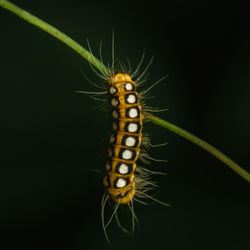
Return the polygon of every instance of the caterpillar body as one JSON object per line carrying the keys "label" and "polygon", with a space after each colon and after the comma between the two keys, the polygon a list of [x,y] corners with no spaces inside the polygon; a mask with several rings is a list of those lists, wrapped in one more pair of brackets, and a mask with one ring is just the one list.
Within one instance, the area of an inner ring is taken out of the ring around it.
{"label": "caterpillar body", "polygon": [[[156,109],[145,105],[148,93],[151,89],[167,77],[167,75],[161,78],[145,90],[137,93],[137,88],[145,81],[144,77],[152,61],[152,58],[146,67],[138,77],[138,74],[144,58],[144,53],[134,72],[131,73],[124,69],[123,65],[119,62],[122,70],[115,70],[114,43],[114,37],[112,43],[112,61],[111,68],[104,69],[102,68],[97,68],[99,71],[90,65],[95,74],[105,81],[105,85],[101,86],[92,83],[92,85],[103,90],[98,92],[80,91],[75,92],[86,94],[96,100],[106,101],[99,96],[108,94],[110,98],[110,103],[112,108],[113,124],[113,130],[110,138],[108,150],[108,158],[106,164],[106,172],[103,181],[106,191],[103,196],[101,204],[101,212],[102,224],[105,236],[108,242],[107,228],[114,217],[118,225],[124,232],[129,233],[134,231],[136,217],[134,210],[134,200],[144,205],[148,204],[141,200],[145,198],[169,207],[169,204],[162,202],[152,196],[147,192],[158,186],[150,180],[151,174],[162,174],[164,173],[149,170],[141,166],[137,166],[138,159],[147,164],[148,160],[162,161],[167,162],[164,160],[160,160],[149,157],[146,148],[152,146],[148,137],[142,133],[145,112],[155,112],[166,111],[161,109]],[[131,230],[125,229],[121,224],[118,217],[118,209],[121,204],[127,205],[131,213],[132,221],[132,226]],[[105,220],[105,209],[106,205],[109,200],[113,200],[112,206],[114,210],[107,223]],[[165,143],[154,146],[162,146],[167,144]],[[90,46],[88,47],[93,56]],[[101,46],[100,48],[100,59],[101,58]],[[95,61],[94,55],[92,60]],[[107,81],[108,83],[108,91],[107,88]]]}
{"label": "caterpillar body", "polygon": [[106,165],[106,175],[103,181],[107,191],[112,199],[117,203],[126,204],[130,202],[135,195],[136,191],[135,175],[136,163],[140,152],[140,148],[142,140],[142,126],[143,118],[142,109],[139,96],[136,90],[136,85],[129,75],[124,73],[118,73],[109,79],[109,93],[111,97],[111,104],[113,108],[112,114],[114,119],[113,126],[113,132],[110,138],[110,146],[108,150],[109,159]]}

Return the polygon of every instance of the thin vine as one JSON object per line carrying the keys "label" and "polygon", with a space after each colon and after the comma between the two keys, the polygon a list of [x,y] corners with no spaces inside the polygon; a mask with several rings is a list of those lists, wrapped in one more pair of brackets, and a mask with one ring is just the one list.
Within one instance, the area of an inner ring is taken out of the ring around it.
{"label": "thin vine", "polygon": [[[97,69],[103,72],[107,72],[108,69],[100,60],[93,56],[93,54],[65,34],[49,24],[35,16],[17,6],[6,0],[0,0],[0,6],[15,14],[21,18],[43,30],[60,40],[79,54],[90,63]],[[145,117],[151,122],[162,127],[167,129],[192,142],[205,150],[214,156],[225,164],[247,181],[250,182],[250,174],[216,148],[196,136],[177,126],[167,121],[148,113],[144,113]]]}

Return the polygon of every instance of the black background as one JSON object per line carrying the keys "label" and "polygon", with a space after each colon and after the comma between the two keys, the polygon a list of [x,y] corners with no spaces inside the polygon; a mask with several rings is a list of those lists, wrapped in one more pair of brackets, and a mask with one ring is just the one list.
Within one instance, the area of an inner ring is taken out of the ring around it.
{"label": "black background", "polygon": [[[164,129],[152,124],[146,124],[145,129],[154,144],[167,141],[169,145],[151,150],[150,155],[155,158],[167,159],[169,163],[153,163],[148,169],[166,172],[167,176],[154,177],[159,184],[158,199],[171,203],[171,209],[155,203],[148,206],[136,204],[135,209],[139,222],[132,238],[121,231],[113,221],[107,231],[112,245],[107,244],[102,230],[100,213],[103,191],[102,174],[92,170],[103,170],[111,121],[110,115],[96,108],[99,103],[83,95],[75,94],[75,90],[95,90],[81,74],[80,69],[96,83],[101,82],[92,72],[87,62],[69,48],[56,39],[0,7],[0,51],[1,112],[0,205],[1,249],[168,249],[172,250],[187,249],[249,249],[250,240],[249,217],[249,184],[219,161],[195,145]],[[250,36],[248,7],[239,1],[232,3],[220,1],[154,1],[134,2],[116,1],[36,1],[26,0],[13,2],[59,29],[86,47],[88,38],[94,53],[98,56],[99,44],[102,39],[104,61],[110,61],[112,33],[115,29],[116,56],[125,61],[127,56],[134,68],[145,49],[147,63],[153,55],[155,59],[149,70],[149,79],[144,88],[148,87],[165,74],[170,76],[150,92],[155,98],[149,101],[149,105],[169,109],[159,116],[190,131],[218,148],[249,171],[250,121],[249,109],[250,105]],[[130,220],[130,214],[123,213],[123,220]]]}

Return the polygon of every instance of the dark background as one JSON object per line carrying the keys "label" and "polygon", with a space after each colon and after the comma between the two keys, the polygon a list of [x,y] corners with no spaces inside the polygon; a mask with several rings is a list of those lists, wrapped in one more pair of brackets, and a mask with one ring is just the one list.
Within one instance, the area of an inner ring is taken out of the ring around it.
{"label": "dark background", "polygon": [[[153,177],[159,184],[158,199],[171,203],[171,209],[155,203],[148,206],[136,204],[135,209],[139,222],[132,238],[122,232],[113,221],[108,229],[111,245],[107,244],[102,230],[100,211],[103,192],[102,175],[92,170],[103,170],[111,121],[109,114],[95,108],[99,103],[83,95],[74,94],[74,90],[95,90],[81,74],[80,69],[96,83],[101,82],[92,72],[87,62],[69,48],[56,39],[0,7],[0,41],[1,55],[0,59],[1,105],[0,208],[1,249],[152,249],[167,249],[171,250],[188,249],[226,249],[249,249],[250,240],[249,217],[250,206],[249,195],[249,184],[222,163],[200,148],[172,133],[153,124],[146,124],[145,129],[154,144],[167,141],[168,145],[151,151],[150,155],[155,158],[167,159],[169,163],[153,163],[148,169],[166,172],[167,176]],[[147,63],[153,55],[155,59],[149,70],[150,76],[145,89],[165,74],[171,75],[150,92],[155,98],[149,101],[149,105],[169,109],[161,117],[180,126],[202,138],[218,148],[249,171],[250,121],[250,70],[250,48],[249,9],[239,1],[231,3],[220,1],[151,1],[137,2],[115,1],[90,2],[80,1],[36,1],[27,0],[13,2],[64,32],[84,46],[88,37],[94,53],[98,55],[99,42],[103,40],[103,59],[110,62],[112,30],[115,30],[116,55],[123,61],[128,57],[134,68],[145,49]],[[124,213],[122,219],[130,221],[131,215]]]}

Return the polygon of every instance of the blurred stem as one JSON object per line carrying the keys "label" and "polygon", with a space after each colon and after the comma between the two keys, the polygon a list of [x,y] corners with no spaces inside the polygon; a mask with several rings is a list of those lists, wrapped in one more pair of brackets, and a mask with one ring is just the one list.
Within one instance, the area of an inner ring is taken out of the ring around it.
{"label": "blurred stem", "polygon": [[[8,1],[4,0],[0,0],[0,6],[6,9],[15,14],[21,18],[45,31],[58,39],[67,45],[83,57],[97,69],[102,72],[107,72],[108,70],[106,66],[98,59],[95,57],[87,50],[63,33],[49,24],[31,14]],[[149,121],[167,129],[183,137],[204,149],[226,164],[229,167],[246,180],[250,183],[250,174],[247,172],[217,149],[206,142],[184,130],[168,122],[150,114],[146,112],[145,116]]]}
{"label": "blurred stem", "polygon": [[238,164],[233,161],[217,149],[203,140],[183,129],[169,122],[157,117],[152,115],[152,114],[147,113],[143,115],[145,115],[146,119],[150,121],[175,133],[192,142],[205,150],[211,154],[224,163],[234,171],[242,177],[249,182],[250,182],[250,174],[239,166]]}
{"label": "blurred stem", "polygon": [[45,31],[58,39],[67,45],[79,54],[88,61],[95,67],[103,72],[107,72],[107,68],[100,60],[93,56],[90,52],[73,40],[68,36],[60,31],[49,24],[40,19],[24,10],[8,1],[4,0],[0,0],[0,6],[1,6],[6,9],[15,14],[21,18],[34,25]]}

